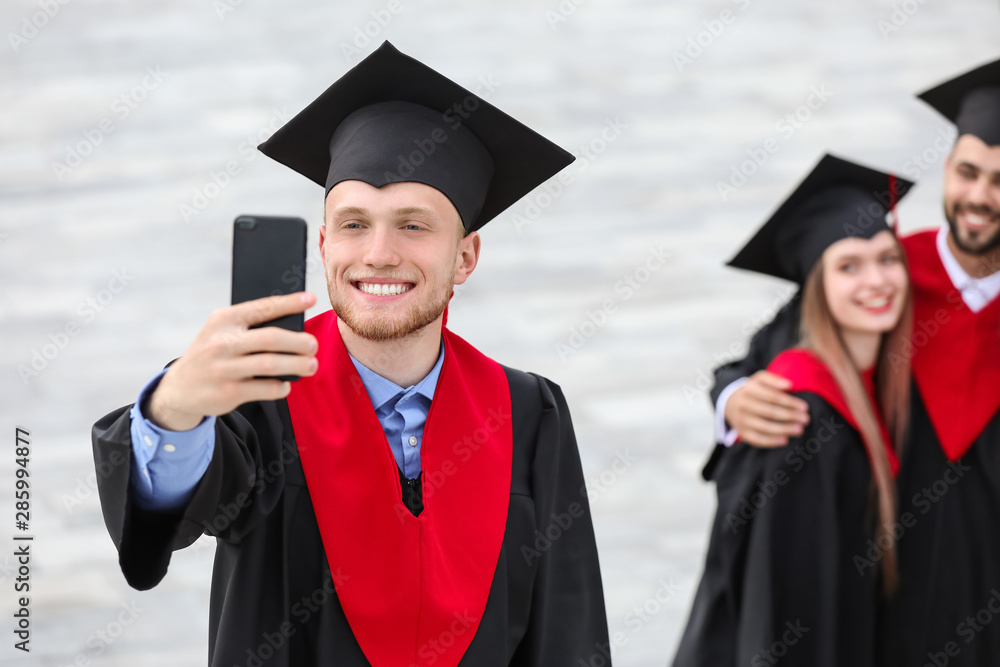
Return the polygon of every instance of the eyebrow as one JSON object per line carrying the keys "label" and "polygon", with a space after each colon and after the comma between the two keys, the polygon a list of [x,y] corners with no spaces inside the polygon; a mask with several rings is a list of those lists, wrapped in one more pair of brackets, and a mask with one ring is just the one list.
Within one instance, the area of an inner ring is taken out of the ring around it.
{"label": "eyebrow", "polygon": [[985,173],[994,178],[1000,175],[1000,170],[992,170],[992,171],[985,169],[979,165],[969,161],[965,160],[959,162],[957,166],[959,168],[968,168],[980,173]]}
{"label": "eyebrow", "polygon": [[[835,258],[834,262],[839,262],[849,260],[853,260],[855,261],[863,259],[865,256],[857,254],[845,254]],[[899,252],[899,249],[895,247],[888,247],[873,253],[878,256],[891,252]]]}
{"label": "eyebrow", "polygon": [[342,206],[333,210],[331,214],[331,218],[348,217],[366,217],[370,214],[367,209],[354,206]]}
{"label": "eyebrow", "polygon": [[418,206],[407,206],[395,210],[394,212],[397,217],[426,216],[436,219],[440,217],[435,211],[429,208]]}
{"label": "eyebrow", "polygon": [[[418,215],[428,216],[437,219],[439,218],[438,214],[430,208],[418,206],[406,206],[397,209],[393,212],[396,217],[406,217]],[[343,206],[337,208],[331,213],[331,217],[337,218],[344,217],[369,217],[370,213],[367,209],[355,206]]]}

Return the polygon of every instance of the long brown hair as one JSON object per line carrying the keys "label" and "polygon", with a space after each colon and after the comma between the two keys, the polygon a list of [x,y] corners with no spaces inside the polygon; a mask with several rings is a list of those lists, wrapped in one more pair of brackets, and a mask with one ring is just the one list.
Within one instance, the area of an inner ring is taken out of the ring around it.
{"label": "long brown hair", "polygon": [[[831,372],[859,426],[859,431],[872,465],[874,488],[877,499],[878,521],[876,545],[889,544],[882,554],[881,565],[884,592],[891,594],[899,583],[894,528],[896,518],[896,486],[876,415],[877,406],[871,405],[858,370],[853,363],[825,296],[822,257],[812,269],[803,288],[800,330],[800,345],[813,351],[824,363]],[[910,385],[910,357],[905,348],[912,331],[912,290],[908,284],[901,316],[895,327],[883,335],[877,358],[875,374],[875,391],[883,412],[894,450],[901,455],[909,417]],[[909,273],[905,255],[897,240],[896,244],[905,270]]]}

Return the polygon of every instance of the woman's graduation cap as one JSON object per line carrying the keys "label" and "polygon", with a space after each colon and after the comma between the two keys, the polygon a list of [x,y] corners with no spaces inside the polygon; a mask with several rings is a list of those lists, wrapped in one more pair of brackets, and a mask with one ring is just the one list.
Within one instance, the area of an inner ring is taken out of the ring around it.
{"label": "woman's graduation cap", "polygon": [[972,134],[990,146],[1000,145],[1000,59],[979,67],[917,96],[957,125],[959,135]]}
{"label": "woman's graduation cap", "polygon": [[420,182],[443,192],[457,209],[467,233],[477,230],[575,159],[572,155],[455,82],[385,43],[354,67],[257,148],[265,154],[326,188],[326,192],[343,180],[360,180],[378,188],[394,182]]}
{"label": "woman's graduation cap", "polygon": [[905,196],[914,183],[828,154],[822,159],[728,265],[793,281],[802,285],[825,250],[836,241],[851,237],[868,239],[885,230],[891,230],[885,219],[898,198]]}

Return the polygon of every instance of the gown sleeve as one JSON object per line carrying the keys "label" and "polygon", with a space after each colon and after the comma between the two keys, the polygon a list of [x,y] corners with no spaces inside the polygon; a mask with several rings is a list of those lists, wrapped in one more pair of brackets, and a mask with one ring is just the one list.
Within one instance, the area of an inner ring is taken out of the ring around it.
{"label": "gown sleeve", "polygon": [[719,505],[712,529],[704,572],[673,666],[680,667],[770,664],[777,662],[786,667],[835,667],[847,664],[868,667],[874,665],[876,612],[879,603],[878,566],[867,559],[874,530],[870,467],[859,435],[828,403],[814,395],[802,393],[813,417],[802,436],[791,439],[787,448],[759,449],[738,442],[716,470]]}
{"label": "gown sleeve", "polygon": [[[184,431],[172,431],[161,428],[145,417],[143,406],[148,410],[148,400],[166,370],[157,374],[140,392],[130,411],[132,450],[132,465],[130,483],[130,490],[137,505],[144,509],[167,512],[183,507],[187,504],[210,461],[214,442],[215,415],[206,417],[194,428]],[[169,442],[170,452],[159,445],[165,441]]]}
{"label": "gown sleeve", "polygon": [[715,382],[710,394],[713,409],[722,391],[731,383],[743,377],[748,377],[758,371],[765,369],[774,358],[783,351],[794,346],[798,340],[798,324],[800,320],[801,300],[799,292],[779,310],[773,319],[756,332],[751,339],[747,355],[742,359],[718,366],[714,371]]}
{"label": "gown sleeve", "polygon": [[97,421],[92,428],[92,439],[100,498],[106,526],[119,554],[119,564],[128,583],[136,589],[145,590],[157,585],[167,571],[172,551],[189,546],[205,533],[238,544],[276,504],[283,488],[285,467],[297,454],[289,426],[286,436],[287,410],[285,401],[248,403],[217,419],[215,425],[215,441],[211,461],[187,505],[171,511],[145,510],[137,504],[129,487],[132,459],[130,406],[119,408]]}
{"label": "gown sleeve", "polygon": [[610,661],[599,649],[609,652],[608,630],[601,575],[591,513],[579,453],[567,403],[559,386],[539,376],[543,408],[537,437],[535,458],[532,467],[532,487],[539,540],[533,547],[541,546],[533,589],[528,627],[510,663],[511,667],[576,667],[579,663],[590,664],[591,657],[598,656],[610,667]]}
{"label": "gown sleeve", "polygon": [[[714,370],[715,383],[709,393],[714,411],[721,393],[732,383],[767,368],[771,361],[782,352],[796,345],[798,341],[798,330],[801,314],[801,292],[797,292],[793,298],[781,308],[772,320],[755,333],[751,340],[747,355],[742,359],[721,365]],[[713,480],[715,469],[731,447],[717,442],[702,472],[704,480]]]}

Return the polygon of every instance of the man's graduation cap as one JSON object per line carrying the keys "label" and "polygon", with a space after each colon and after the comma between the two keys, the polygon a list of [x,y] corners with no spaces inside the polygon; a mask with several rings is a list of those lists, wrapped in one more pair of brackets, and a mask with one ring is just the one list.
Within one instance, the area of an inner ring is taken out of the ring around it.
{"label": "man's graduation cap", "polygon": [[959,135],[970,134],[974,135],[990,146],[1000,145],[1000,59],[977,68],[927,91],[917,96],[957,125]]}
{"label": "man's graduation cap", "polygon": [[886,221],[887,212],[914,186],[912,182],[827,154],[822,159],[728,265],[793,281],[802,285],[815,264],[828,247],[839,240],[852,237],[868,239],[885,230],[891,230]]}
{"label": "man's graduation cap", "polygon": [[461,86],[385,42],[379,48],[355,66],[257,148],[265,154],[326,188],[326,192],[343,180],[361,180],[377,188],[395,182],[420,182],[443,192],[457,209],[467,233],[478,229],[575,159],[572,155]]}

